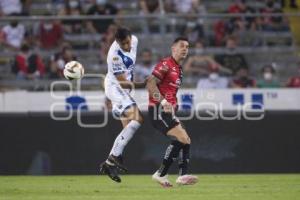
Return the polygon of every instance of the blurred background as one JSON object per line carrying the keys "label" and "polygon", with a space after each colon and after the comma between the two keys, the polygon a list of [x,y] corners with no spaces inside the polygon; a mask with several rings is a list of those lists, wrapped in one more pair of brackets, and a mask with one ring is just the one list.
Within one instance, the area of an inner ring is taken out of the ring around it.
{"label": "blurred background", "polygon": [[[300,96],[300,0],[292,0],[128,0],[124,1],[110,0],[0,0],[0,174],[95,174],[99,163],[106,157],[114,138],[121,128],[120,123],[111,117],[109,100],[104,96],[102,81],[107,69],[106,58],[109,47],[114,40],[114,34],[118,25],[128,26],[139,39],[138,54],[135,75],[136,81],[143,81],[151,72],[153,67],[161,58],[170,54],[170,45],[176,36],[187,36],[191,45],[189,56],[182,66],[184,73],[183,85],[178,97],[180,104],[180,116],[185,116],[191,113],[202,113],[183,121],[194,139],[192,151],[192,169],[196,172],[222,173],[247,172],[300,172],[299,146]],[[128,165],[132,173],[152,173],[160,161],[160,155],[165,147],[166,139],[155,132],[146,118],[145,124],[128,148]],[[72,60],[76,60],[83,64],[87,75],[79,82],[66,81],[62,73],[65,63]],[[147,91],[139,90],[134,96],[147,119]],[[253,120],[249,120],[249,113],[257,117]],[[141,160],[141,164],[135,165],[135,159]],[[249,108],[242,107],[250,102]],[[214,114],[206,112],[212,109]]]}
{"label": "blurred background", "polygon": [[[139,54],[137,62],[141,67],[137,67],[137,79],[142,79],[149,74],[147,68],[151,68],[160,58],[170,53],[169,47],[172,40],[179,35],[184,35],[188,37],[191,43],[191,53],[189,58],[183,66],[185,72],[184,87],[195,88],[211,87],[216,88],[241,87],[243,88],[254,87],[262,88],[299,87],[299,81],[293,81],[293,77],[299,76],[300,70],[299,48],[300,38],[300,23],[299,8],[296,1],[257,0],[253,1],[229,1],[171,0],[130,0],[126,1],[102,0],[15,0],[11,1],[1,0],[0,9],[1,18],[0,25],[0,51],[1,89],[49,90],[49,85],[52,80],[61,79],[64,63],[75,59],[84,64],[86,73],[106,73],[106,57],[108,49],[114,38],[114,31],[118,25],[129,26],[139,39]],[[85,90],[98,89],[101,84],[87,81],[84,85]],[[207,78],[216,79],[221,77],[222,81],[212,85],[207,85]],[[245,73],[250,82],[242,83],[238,81],[241,74]]]}

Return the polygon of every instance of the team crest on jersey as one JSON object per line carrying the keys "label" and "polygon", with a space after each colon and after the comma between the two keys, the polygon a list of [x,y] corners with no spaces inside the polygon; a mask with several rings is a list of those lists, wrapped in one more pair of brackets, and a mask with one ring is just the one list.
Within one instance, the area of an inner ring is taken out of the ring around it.
{"label": "team crest on jersey", "polygon": [[167,72],[168,70],[168,66],[167,65],[164,65],[160,66],[159,70],[162,72]]}
{"label": "team crest on jersey", "polygon": [[114,58],[113,56],[113,61],[118,61],[119,59],[119,57],[115,56]]}

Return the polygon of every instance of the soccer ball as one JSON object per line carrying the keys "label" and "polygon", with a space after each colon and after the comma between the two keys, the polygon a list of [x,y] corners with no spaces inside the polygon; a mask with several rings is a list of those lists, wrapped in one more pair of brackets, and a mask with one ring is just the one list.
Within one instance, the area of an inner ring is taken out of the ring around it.
{"label": "soccer ball", "polygon": [[77,79],[81,79],[84,74],[84,69],[82,65],[82,64],[77,61],[71,61],[67,63],[66,62],[65,67],[63,73],[66,79],[70,80]]}

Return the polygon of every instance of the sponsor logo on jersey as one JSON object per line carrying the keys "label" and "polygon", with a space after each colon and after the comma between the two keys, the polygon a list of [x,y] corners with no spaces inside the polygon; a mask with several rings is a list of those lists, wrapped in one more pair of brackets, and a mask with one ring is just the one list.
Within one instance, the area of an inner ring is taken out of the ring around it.
{"label": "sponsor logo on jersey", "polygon": [[178,72],[173,71],[172,70],[171,75],[175,75],[176,77],[177,73]]}

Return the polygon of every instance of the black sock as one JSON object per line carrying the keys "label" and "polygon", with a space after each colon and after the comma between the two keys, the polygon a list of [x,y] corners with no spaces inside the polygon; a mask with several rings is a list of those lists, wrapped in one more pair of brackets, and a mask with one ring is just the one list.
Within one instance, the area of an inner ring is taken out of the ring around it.
{"label": "black sock", "polygon": [[185,144],[182,148],[179,153],[179,176],[181,176],[187,174],[188,169],[188,165],[190,157],[190,144]]}
{"label": "black sock", "polygon": [[172,141],[170,145],[168,147],[165,153],[165,154],[162,165],[161,166],[158,171],[159,171],[161,177],[166,175],[170,167],[173,162],[173,160],[177,158],[178,156],[178,154],[183,145],[183,144],[178,141]]}

